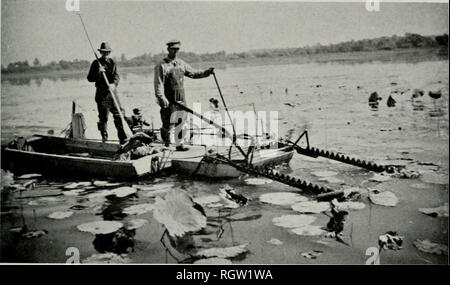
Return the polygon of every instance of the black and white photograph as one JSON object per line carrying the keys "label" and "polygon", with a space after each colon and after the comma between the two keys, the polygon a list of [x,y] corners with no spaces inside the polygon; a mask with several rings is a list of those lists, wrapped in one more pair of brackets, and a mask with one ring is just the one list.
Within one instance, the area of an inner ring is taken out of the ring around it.
{"label": "black and white photograph", "polygon": [[449,7],[448,1],[227,1],[1,0],[1,137],[0,264],[137,264],[189,266],[168,279],[206,282],[216,279],[277,279],[271,270],[195,272],[196,265],[448,265],[449,173],[449,61],[448,57]]}

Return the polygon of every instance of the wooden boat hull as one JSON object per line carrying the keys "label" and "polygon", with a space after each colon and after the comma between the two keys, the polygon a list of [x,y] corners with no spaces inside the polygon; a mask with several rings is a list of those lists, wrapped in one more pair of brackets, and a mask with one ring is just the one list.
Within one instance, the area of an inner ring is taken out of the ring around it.
{"label": "wooden boat hull", "polygon": [[[115,161],[111,158],[120,146],[117,144],[64,138],[48,136],[38,136],[36,135],[28,141],[35,151],[28,151],[13,149],[6,147],[2,148],[2,168],[9,169],[15,173],[34,173],[49,174],[53,176],[68,176],[99,177],[119,179],[130,179],[148,175],[155,174],[154,166],[152,170],[152,160],[157,159],[161,160],[163,154],[160,153],[129,161]],[[67,153],[86,153],[94,154],[94,157],[83,157],[71,155]]]}
{"label": "wooden boat hull", "polygon": [[[202,157],[196,157],[194,158],[174,158],[171,160],[172,168],[175,171],[184,173],[189,175],[193,175],[205,177],[220,178],[229,178],[238,177],[243,174],[243,173],[232,166],[222,163],[209,162],[202,160]],[[287,163],[292,159],[294,152],[288,148],[281,149],[275,149],[259,150],[255,157],[253,158],[252,163],[255,166],[259,166],[278,165],[283,163]]]}

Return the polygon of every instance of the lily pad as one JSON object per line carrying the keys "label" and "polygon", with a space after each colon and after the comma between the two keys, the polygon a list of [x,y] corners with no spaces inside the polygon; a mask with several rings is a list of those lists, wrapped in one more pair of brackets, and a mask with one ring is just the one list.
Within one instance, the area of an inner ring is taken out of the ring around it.
{"label": "lily pad", "polygon": [[66,200],[64,198],[56,197],[43,197],[38,199],[39,202],[43,202],[53,203],[62,202]]}
{"label": "lily pad", "polygon": [[89,264],[124,264],[129,263],[132,261],[124,254],[120,255],[113,253],[104,253],[102,254],[94,254],[87,258],[83,260],[82,259],[82,263]]}
{"label": "lily pad", "polygon": [[312,172],[312,175],[319,177],[329,177],[334,176],[338,174],[338,172],[332,171],[314,171],[316,172]]}
{"label": "lily pad", "polygon": [[164,225],[172,237],[182,237],[187,232],[197,231],[205,227],[206,227],[206,217],[198,210],[193,207],[194,205],[193,201],[188,194],[181,190],[173,190],[168,192],[164,199],[156,197],[154,214],[154,218],[160,223]]}
{"label": "lily pad", "polygon": [[247,178],[246,180],[245,178],[245,183],[251,185],[261,185],[270,183],[274,180],[263,178]]}
{"label": "lily pad", "polygon": [[298,203],[292,205],[292,209],[295,211],[302,213],[320,213],[326,211],[330,209],[330,204],[327,202],[307,201]]}
{"label": "lily pad", "polygon": [[170,190],[174,188],[175,187],[175,183],[171,182],[166,182],[168,183],[162,183],[147,185],[133,185],[133,187],[134,187],[141,191],[151,191]]}
{"label": "lily pad", "polygon": [[448,203],[445,203],[444,205],[434,208],[419,208],[418,210],[423,213],[427,215],[429,215],[433,217],[449,217],[449,207]]}
{"label": "lily pad", "polygon": [[121,198],[134,194],[137,192],[137,189],[131,187],[123,186],[125,187],[121,187],[111,190],[110,193],[111,195],[115,195],[116,197]]}
{"label": "lily pad", "polygon": [[427,239],[423,240],[417,240],[412,243],[421,251],[437,255],[448,255],[448,246],[443,244],[440,244],[432,242]]}
{"label": "lily pad", "polygon": [[204,206],[208,206],[208,204],[217,203],[221,201],[221,200],[220,196],[216,195],[207,195],[203,196],[197,197],[193,199],[195,203],[197,203]]}
{"label": "lily pad", "polygon": [[63,195],[68,196],[77,196],[81,193],[85,191],[82,189],[74,189],[76,190],[64,191],[62,193]]}
{"label": "lily pad", "polygon": [[86,197],[90,199],[100,198],[101,197],[105,197],[109,195],[111,195],[111,191],[109,190],[99,190],[101,191],[96,191],[93,193],[88,194]]}
{"label": "lily pad", "polygon": [[23,234],[22,237],[30,239],[31,238],[38,238],[43,236],[49,233],[48,232],[47,230],[33,230],[35,231],[30,231]]}
{"label": "lily pad", "polygon": [[295,193],[289,192],[273,192],[275,193],[270,193],[262,194],[259,198],[261,202],[270,204],[288,206],[292,205],[299,202],[303,202],[308,200],[307,198],[301,195]]}
{"label": "lily pad", "polygon": [[78,230],[82,231],[83,232],[88,232],[94,234],[108,234],[113,233],[117,231],[124,226],[123,225],[122,223],[117,221],[94,221],[96,222],[91,222],[82,224],[77,226]]}
{"label": "lily pad", "polygon": [[210,248],[201,250],[197,252],[196,256],[208,257],[229,258],[235,257],[243,253],[249,252],[248,251],[248,243],[240,245],[231,247],[219,248]]}
{"label": "lily pad", "polygon": [[376,173],[370,178],[369,177],[369,181],[376,182],[383,182],[391,180],[391,177],[387,175],[384,175]]}
{"label": "lily pad", "polygon": [[309,252],[304,252],[300,254],[305,258],[311,259],[315,259],[320,256],[323,252],[323,251],[318,250],[314,250]]}
{"label": "lily pad", "polygon": [[134,230],[139,228],[143,226],[148,223],[148,221],[144,219],[133,219],[128,221],[124,224],[124,228],[128,230]]}
{"label": "lily pad", "polygon": [[59,212],[50,213],[52,214],[48,215],[48,218],[53,219],[64,219],[69,217],[73,215],[73,212],[71,211],[57,211]]}
{"label": "lily pad", "polygon": [[315,221],[316,217],[308,215],[302,215],[304,214],[300,215],[286,215],[278,217],[276,217],[271,221],[277,226],[287,228],[297,228],[308,225]]}
{"label": "lily pad", "polygon": [[31,174],[25,174],[18,177],[16,178],[19,179],[26,179],[39,178],[43,176],[40,174],[33,173]]}
{"label": "lily pad", "polygon": [[369,199],[375,204],[384,206],[388,206],[392,207],[397,205],[398,203],[398,199],[394,193],[390,191],[382,191],[384,192],[374,193],[370,193],[369,195]]}
{"label": "lily pad", "polygon": [[128,215],[139,215],[150,212],[154,210],[154,204],[150,203],[146,203],[144,204],[140,204],[131,206],[124,209],[123,212],[124,213]]}
{"label": "lily pad", "polygon": [[325,233],[327,231],[325,231],[320,227],[322,226],[312,225],[306,225],[301,227],[292,229],[291,231],[296,234],[302,236],[310,236],[321,235]]}
{"label": "lily pad", "polygon": [[205,264],[220,265],[227,264],[231,264],[233,263],[229,260],[224,258],[218,258],[215,257],[211,258],[206,258],[197,260],[192,264]]}
{"label": "lily pad", "polygon": [[89,182],[71,182],[73,183],[69,183],[63,186],[63,189],[70,190],[71,190],[81,187],[86,187],[91,185],[93,183]]}
{"label": "lily pad", "polygon": [[340,211],[359,210],[365,208],[365,204],[361,202],[345,201],[346,202],[341,202],[335,203],[336,207],[337,210]]}
{"label": "lily pad", "polygon": [[266,242],[270,244],[278,246],[279,245],[283,245],[283,242],[278,239],[274,238],[271,239],[267,241]]}

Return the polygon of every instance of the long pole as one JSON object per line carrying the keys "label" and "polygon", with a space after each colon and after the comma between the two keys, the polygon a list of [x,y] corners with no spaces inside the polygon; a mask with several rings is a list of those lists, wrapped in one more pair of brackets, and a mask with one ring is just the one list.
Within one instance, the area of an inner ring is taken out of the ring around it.
{"label": "long pole", "polygon": [[[133,134],[126,121],[125,120],[122,112],[119,105],[118,100],[115,93],[111,90],[109,81],[107,79],[105,71],[102,71],[102,76],[106,83],[108,91],[111,95],[113,100],[113,102],[119,114],[123,129],[125,134],[127,138],[130,138]],[[85,25],[82,17],[80,13],[77,13],[80,18],[83,27],[87,38],[90,44],[92,50],[97,61],[100,67],[101,66],[102,66],[96,53],[91,41]]]}
{"label": "long pole", "polygon": [[228,108],[226,104],[223,96],[219,85],[216,76],[214,72],[213,75],[217,87],[223,104],[229,119],[232,126],[233,132],[233,142],[236,142],[236,131],[230,114]]}
{"label": "long pole", "polygon": [[[232,126],[233,134],[232,142],[238,149],[241,153],[243,153],[242,149],[238,146],[237,141],[237,136],[235,127],[232,119],[227,106],[226,104],[219,85],[215,74],[213,71],[213,76],[217,87],[223,104],[229,119]],[[231,148],[230,146],[229,153],[228,152],[230,158],[231,156]],[[245,154],[244,157],[248,158]]]}

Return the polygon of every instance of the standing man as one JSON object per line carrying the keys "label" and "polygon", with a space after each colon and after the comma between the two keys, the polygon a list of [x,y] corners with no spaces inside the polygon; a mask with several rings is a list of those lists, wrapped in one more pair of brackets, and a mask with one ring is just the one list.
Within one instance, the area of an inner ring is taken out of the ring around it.
{"label": "standing man", "polygon": [[[213,67],[203,71],[197,71],[192,69],[192,67],[176,56],[181,46],[180,41],[174,40],[168,42],[167,41],[168,56],[161,61],[155,68],[154,82],[155,94],[161,108],[160,112],[162,123],[161,136],[167,146],[174,140],[176,144],[176,151],[185,151],[189,149],[184,146],[178,136],[171,139],[174,136],[175,126],[181,127],[180,124],[183,124],[186,119],[186,113],[178,108],[174,103],[177,102],[184,105],[186,104],[184,89],[184,76],[195,79],[207,77],[215,72]],[[176,114],[185,114],[180,118],[181,122],[172,116],[175,111],[180,111]]]}
{"label": "standing man", "polygon": [[[108,57],[112,50],[107,42],[103,42],[98,50],[100,52],[101,56],[98,61],[94,60],[91,65],[87,79],[90,82],[95,82],[96,89],[95,100],[97,105],[99,121],[97,125],[102,137],[102,142],[108,141],[107,124],[109,113],[110,111],[113,115],[114,121],[120,143],[123,144],[127,138],[123,128],[122,122],[118,111],[114,104],[112,96],[108,89],[108,84],[111,92],[115,92],[119,82],[119,77],[116,64],[112,59]],[[105,82],[102,72],[105,72],[109,83]],[[117,92],[115,93],[117,100],[118,100]],[[120,102],[118,102],[118,103],[120,107]]]}

